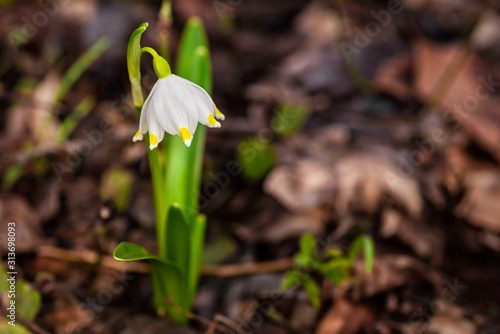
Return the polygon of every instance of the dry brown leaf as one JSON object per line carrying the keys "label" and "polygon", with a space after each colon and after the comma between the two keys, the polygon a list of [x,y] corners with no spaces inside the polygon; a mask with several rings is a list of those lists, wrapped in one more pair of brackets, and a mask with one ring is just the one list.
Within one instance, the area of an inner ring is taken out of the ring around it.
{"label": "dry brown leaf", "polygon": [[376,255],[372,273],[366,274],[363,261],[356,261],[354,268],[354,272],[356,276],[363,277],[363,280],[353,280],[345,282],[342,288],[333,288],[333,297],[338,298],[343,297],[350,290],[354,299],[359,299],[363,297],[369,297],[384,292],[390,291],[402,286],[408,282],[410,278],[415,276],[416,274],[432,283],[436,294],[440,293],[443,280],[442,275],[438,272],[433,270],[426,264],[412,257],[406,255],[392,254],[385,254],[381,255]]}
{"label": "dry brown leaf", "polygon": [[382,202],[383,198],[387,196],[404,207],[411,218],[419,218],[423,204],[418,184],[414,178],[401,176],[397,168],[390,161],[378,156],[367,154],[348,154],[337,159],[332,166],[329,162],[316,159],[302,159],[293,164],[277,167],[270,175],[266,181],[264,187],[265,191],[273,196],[289,210],[293,212],[306,212],[323,204],[333,204],[338,216],[346,216],[353,210],[361,210],[372,213],[376,211]]}
{"label": "dry brown leaf", "polygon": [[344,299],[338,299],[322,319],[315,333],[318,334],[344,334],[357,333],[362,330],[367,330],[372,324],[374,320],[374,316],[370,309],[363,305],[356,304]]}
{"label": "dry brown leaf", "polygon": [[461,319],[455,319],[445,315],[436,315],[431,318],[428,328],[429,331],[436,334],[472,334],[477,333],[477,329],[475,325],[469,320],[463,318]]}
{"label": "dry brown leaf", "polygon": [[[415,42],[413,51],[415,64],[416,92],[424,101],[434,96],[436,87],[448,67],[452,64],[460,63],[460,67],[455,69],[456,74],[449,88],[439,102],[443,109],[442,117],[457,129],[462,128],[470,137],[493,155],[500,161],[500,111],[500,99],[493,94],[498,91],[500,84],[492,75],[483,62],[474,54],[467,54],[459,43],[447,44],[436,44],[427,40],[420,39]],[[463,59],[462,63],[457,61]]]}
{"label": "dry brown leaf", "polygon": [[310,159],[299,160],[294,166],[284,166],[278,167],[273,171],[264,184],[265,191],[273,196],[288,209],[293,212],[306,212],[315,208],[324,203],[328,202],[332,195],[335,181],[331,172],[325,165],[317,161]]}
{"label": "dry brown leaf", "polygon": [[446,159],[447,163],[444,173],[444,183],[450,193],[456,196],[463,192],[464,194],[454,211],[456,215],[463,218],[472,224],[476,226],[492,233],[500,233],[500,170],[495,166],[489,163],[481,162],[474,160],[460,149],[455,147],[451,147],[446,150]]}
{"label": "dry brown leaf", "polygon": [[408,82],[405,78],[410,68],[410,58],[408,54],[402,53],[394,56],[382,62],[374,76],[373,84],[376,89],[381,92],[387,93],[396,97],[401,100],[407,100],[411,98],[412,92]]}
{"label": "dry brown leaf", "polygon": [[2,252],[7,252],[7,227],[9,222],[15,222],[16,252],[21,253],[32,251],[40,242],[40,221],[35,211],[30,206],[24,198],[16,195],[11,195],[7,197],[4,196],[0,197],[0,231],[4,231],[0,235],[0,243]]}
{"label": "dry brown leaf", "polygon": [[352,154],[339,159],[334,168],[334,172],[336,183],[334,186],[337,194],[335,198],[334,204],[337,211],[340,215],[346,215],[350,208],[354,207],[360,209],[373,213],[380,205],[384,195],[388,195],[392,199],[403,206],[407,211],[410,217],[415,218],[420,217],[423,205],[423,202],[417,181],[410,177],[403,177],[394,164],[385,158],[369,154]]}
{"label": "dry brown leaf", "polygon": [[297,237],[307,232],[310,232],[314,234],[320,234],[324,226],[325,218],[322,210],[317,209],[303,214],[295,214],[283,213],[276,221],[271,224],[269,224],[262,230],[255,231],[259,235],[257,239],[277,243],[288,238]]}
{"label": "dry brown leaf", "polygon": [[387,238],[395,236],[405,243],[411,246],[417,255],[427,258],[431,258],[433,264],[437,265],[441,264],[442,260],[443,239],[438,230],[434,229],[423,222],[413,222],[406,218],[398,211],[392,208],[385,208],[382,217],[382,225],[380,233],[383,237]]}
{"label": "dry brown leaf", "polygon": [[471,170],[466,176],[464,183],[466,190],[466,194],[459,204],[455,211],[457,215],[463,217],[472,224],[476,226],[487,230],[494,233],[500,233],[500,171],[496,168],[479,170]]}

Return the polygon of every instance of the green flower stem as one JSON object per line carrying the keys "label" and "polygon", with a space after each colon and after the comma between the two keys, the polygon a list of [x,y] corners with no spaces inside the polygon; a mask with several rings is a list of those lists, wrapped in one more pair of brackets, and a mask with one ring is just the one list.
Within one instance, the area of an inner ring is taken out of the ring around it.
{"label": "green flower stem", "polygon": [[140,50],[142,55],[145,51],[146,52],[150,53],[153,57],[153,65],[155,72],[159,79],[165,78],[172,73],[171,72],[170,66],[165,58],[161,57],[155,50],[149,47],[144,47]]}

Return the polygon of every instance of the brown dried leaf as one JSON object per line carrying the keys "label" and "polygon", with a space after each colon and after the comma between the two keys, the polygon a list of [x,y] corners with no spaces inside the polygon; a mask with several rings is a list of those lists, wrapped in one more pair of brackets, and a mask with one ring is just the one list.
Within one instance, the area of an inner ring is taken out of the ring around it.
{"label": "brown dried leaf", "polygon": [[465,319],[454,319],[448,316],[444,315],[436,315],[431,318],[428,328],[429,331],[436,334],[472,334],[477,333],[477,329],[475,325],[469,320]]}
{"label": "brown dried leaf", "polygon": [[457,43],[444,45],[431,42],[427,40],[419,39],[414,44],[414,48],[416,93],[424,100],[434,96],[437,85],[450,64],[459,64],[454,70],[456,75],[446,93],[438,101],[443,109],[442,115],[444,119],[452,123],[455,128],[462,128],[470,137],[493,155],[500,161],[500,110],[500,99],[493,94],[500,85],[479,57],[474,54],[467,54],[461,45]]}
{"label": "brown dried leaf", "polygon": [[350,208],[354,207],[360,209],[373,213],[380,205],[384,195],[387,195],[406,209],[410,217],[415,218],[419,218],[422,210],[423,203],[418,184],[416,180],[410,177],[402,177],[396,166],[386,159],[381,157],[369,154],[352,154],[339,159],[334,168],[334,172],[336,180],[335,188],[337,194],[334,204],[337,211],[340,215],[346,215]]}
{"label": "brown dried leaf", "polygon": [[319,324],[315,334],[344,334],[357,333],[364,330],[368,330],[372,325],[374,320],[374,316],[370,309],[363,305],[356,304],[344,299],[338,299],[323,318]]}
{"label": "brown dried leaf", "polygon": [[9,195],[9,197],[0,196],[0,232],[0,243],[2,252],[7,252],[7,227],[9,222],[15,222],[16,252],[21,253],[32,251],[40,242],[40,221],[36,213],[33,208],[31,208],[24,198],[14,195]]}
{"label": "brown dried leaf", "polygon": [[432,262],[438,266],[442,261],[441,257],[443,245],[442,237],[439,232],[431,227],[426,225],[425,222],[412,222],[395,209],[389,208],[385,208],[382,217],[382,225],[380,233],[383,237],[388,238],[394,236],[398,237],[402,241],[412,247],[417,255],[427,258],[432,258]]}
{"label": "brown dried leaf", "polygon": [[456,214],[464,218],[472,224],[476,226],[487,230],[494,233],[500,233],[500,171],[496,168],[491,168],[480,170],[471,170],[466,176],[464,183],[466,190],[466,194],[455,210]]}

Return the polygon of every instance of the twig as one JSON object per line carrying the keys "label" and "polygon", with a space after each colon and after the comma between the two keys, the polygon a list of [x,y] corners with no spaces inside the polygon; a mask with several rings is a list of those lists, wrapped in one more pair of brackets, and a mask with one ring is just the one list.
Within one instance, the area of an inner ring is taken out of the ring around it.
{"label": "twig", "polygon": [[167,295],[166,300],[166,302],[177,312],[191,319],[199,322],[205,325],[209,328],[209,330],[212,328],[216,329],[224,333],[227,333],[232,334],[232,332],[227,328],[220,325],[215,322],[188,311],[183,309],[171,302],[170,298]]}
{"label": "twig", "polygon": [[273,272],[278,272],[285,271],[292,268],[294,264],[294,260],[290,258],[283,259],[272,261],[256,263],[241,264],[231,265],[209,266],[204,266],[201,270],[201,274],[206,276],[229,277],[233,276],[250,275]]}
{"label": "twig", "polygon": [[104,256],[100,257],[97,253],[91,251],[85,250],[77,252],[78,251],[67,250],[52,246],[44,245],[38,247],[36,252],[38,256],[48,258],[77,263],[85,263],[93,265],[100,263],[101,266],[107,268],[125,272],[146,273],[150,272],[148,264],[141,262],[120,262],[109,256]]}
{"label": "twig", "polygon": [[240,334],[246,334],[246,332],[240,325],[221,314],[216,314],[213,321],[222,323],[232,329],[237,333]]}
{"label": "twig", "polygon": [[[103,267],[119,271],[141,273],[150,273],[149,264],[142,262],[119,262],[110,256],[104,256],[100,257],[97,253],[88,250],[78,251],[67,250],[52,246],[44,245],[38,247],[36,252],[38,256],[43,257],[78,263],[85,263],[93,265],[99,264]],[[264,273],[285,271],[293,267],[294,263],[293,258],[286,258],[273,261],[254,263],[228,265],[206,266],[201,267],[201,274],[207,276],[228,277],[259,274]]]}

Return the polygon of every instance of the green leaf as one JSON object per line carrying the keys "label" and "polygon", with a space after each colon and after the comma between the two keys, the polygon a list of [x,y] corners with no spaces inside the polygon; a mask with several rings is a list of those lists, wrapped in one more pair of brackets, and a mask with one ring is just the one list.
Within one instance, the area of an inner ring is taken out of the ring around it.
{"label": "green leaf", "polygon": [[304,288],[307,294],[310,301],[315,308],[319,308],[320,304],[320,290],[318,285],[310,276],[306,275],[302,275],[301,278],[301,284]]}
{"label": "green leaf", "polygon": [[16,283],[16,314],[22,318],[30,321],[34,319],[40,308],[41,302],[41,296],[39,292],[35,289],[31,287],[28,283],[23,280],[18,280]]}
{"label": "green leaf", "polygon": [[168,210],[167,217],[167,239],[166,243],[167,251],[167,259],[176,265],[179,269],[183,277],[187,277],[188,267],[188,263],[190,255],[190,245],[189,224],[182,209],[179,204],[173,203]]}
{"label": "green leaf", "polygon": [[307,115],[306,111],[300,107],[287,104],[283,104],[285,105],[280,106],[277,112],[274,116],[271,122],[271,126],[274,132],[283,137],[289,136],[299,131],[303,124],[306,119]]}
{"label": "green leaf", "polygon": [[193,53],[192,58],[189,75],[187,79],[195,82],[202,87],[208,92],[212,92],[212,70],[210,62],[210,56],[208,48],[202,45],[195,48]]}
{"label": "green leaf", "polygon": [[311,233],[306,233],[301,237],[300,244],[300,254],[304,255],[305,256],[314,257],[315,253],[316,245],[316,241],[314,235]]}
{"label": "green leaf", "polygon": [[133,184],[134,184],[134,174],[126,169],[110,169],[104,174],[102,178],[100,190],[100,194],[101,198],[106,199],[111,199],[115,204],[118,212],[123,212],[128,206],[131,197]]}
{"label": "green leaf", "polygon": [[[16,315],[22,318],[30,321],[34,319],[40,308],[41,302],[41,297],[40,293],[24,280],[16,276],[15,288]],[[8,294],[10,290],[10,283],[7,279],[9,278],[6,268],[0,267],[0,294]]]}
{"label": "green leaf", "polygon": [[263,178],[276,164],[276,156],[274,148],[271,144],[258,138],[250,138],[241,142],[238,148],[238,160],[242,168],[244,176],[251,181],[257,181]]}
{"label": "green leaf", "polygon": [[314,237],[311,233],[306,233],[301,237],[300,244],[300,251],[296,254],[295,259],[296,264],[300,267],[314,270],[318,267],[318,262],[315,257],[316,241]]}
{"label": "green leaf", "polygon": [[151,273],[153,285],[154,300],[157,311],[161,314],[166,313],[173,319],[180,323],[187,324],[189,319],[178,312],[167,303],[167,296],[170,298],[171,302],[181,308],[186,310],[190,308],[190,301],[186,293],[186,281],[180,272],[173,266],[168,266],[158,261],[150,261],[152,273]]}
{"label": "green leaf", "polygon": [[285,275],[281,283],[280,288],[281,291],[285,291],[296,286],[300,284],[301,282],[300,276],[304,274],[296,270],[289,270]]}
{"label": "green leaf", "polygon": [[367,235],[363,235],[358,237],[357,237],[351,245],[349,249],[348,256],[351,261],[354,261],[359,251],[363,249],[364,253],[365,265],[365,269],[367,273],[371,272],[373,268],[375,249],[374,243],[371,237]]}
{"label": "green leaf", "polygon": [[343,256],[343,252],[338,248],[334,247],[328,247],[322,251],[321,256],[323,259],[334,258],[339,258]]}
{"label": "green leaf", "polygon": [[129,40],[127,51],[127,64],[130,82],[131,82],[132,94],[133,101],[136,108],[140,108],[144,102],[141,85],[140,61],[141,53],[141,48],[140,43],[142,34],[148,26],[148,22],[144,22],[133,32]]}
{"label": "green leaf", "polygon": [[[184,76],[189,74],[192,62],[192,57],[194,53],[196,48],[200,46],[205,46],[208,50],[208,41],[204,27],[202,22],[200,18],[196,17],[190,18],[185,27],[181,38],[178,55],[177,68],[177,74],[189,80],[194,81]],[[205,86],[204,88],[208,91]]]}
{"label": "green leaf", "polygon": [[11,188],[17,181],[21,178],[23,170],[23,166],[18,164],[9,167],[5,173],[2,180],[2,186],[7,189]]}
{"label": "green leaf", "polygon": [[315,281],[308,275],[296,270],[292,270],[287,272],[281,284],[280,289],[282,291],[284,291],[300,284],[303,287],[307,294],[309,299],[314,307],[317,308],[320,306],[320,292],[319,287]]}
{"label": "green leaf", "polygon": [[[165,179],[166,187],[166,205],[176,202],[182,204],[186,212],[187,219],[192,222],[196,217],[198,210],[199,191],[201,183],[201,175],[205,145],[206,127],[198,126],[194,135],[191,147],[187,148],[178,136],[169,136],[165,138],[166,175]],[[211,94],[211,65],[206,38],[201,21],[195,18],[190,20],[184,31],[180,46],[177,70],[178,75],[199,85]],[[198,41],[201,45],[195,45]]]}
{"label": "green leaf", "polygon": [[66,117],[57,130],[54,136],[54,142],[58,144],[62,144],[67,139],[78,124],[94,107],[96,103],[94,96],[86,96],[76,107],[73,113],[72,113]]}
{"label": "green leaf", "polygon": [[147,260],[155,260],[161,263],[175,267],[175,265],[167,260],[151,254],[146,249],[139,245],[129,242],[122,242],[114,249],[113,256],[116,260],[128,262],[128,261]]}
{"label": "green leaf", "polygon": [[[9,325],[7,322],[3,323],[3,318],[0,323],[0,334],[31,334],[32,332],[27,329],[22,325],[17,322],[16,321],[15,326]],[[8,317],[6,321],[10,321]]]}
{"label": "green leaf", "polygon": [[61,80],[58,86],[56,96],[56,102],[59,102],[63,99],[67,92],[73,85],[81,76],[92,64],[98,58],[108,49],[111,44],[110,40],[106,37],[102,37],[75,62],[68,70],[64,75]]}
{"label": "green leaf", "polygon": [[191,295],[190,300],[193,301],[196,293],[203,255],[204,249],[204,242],[206,226],[206,217],[203,215],[198,215],[194,221],[192,221],[189,227],[189,235],[191,247],[190,252],[189,266],[188,275],[188,290]]}
{"label": "green leaf", "polygon": [[334,259],[328,262],[320,264],[318,268],[321,273],[328,278],[335,284],[341,286],[344,280],[350,278],[350,270],[352,266],[352,262],[347,258],[342,259]]}

